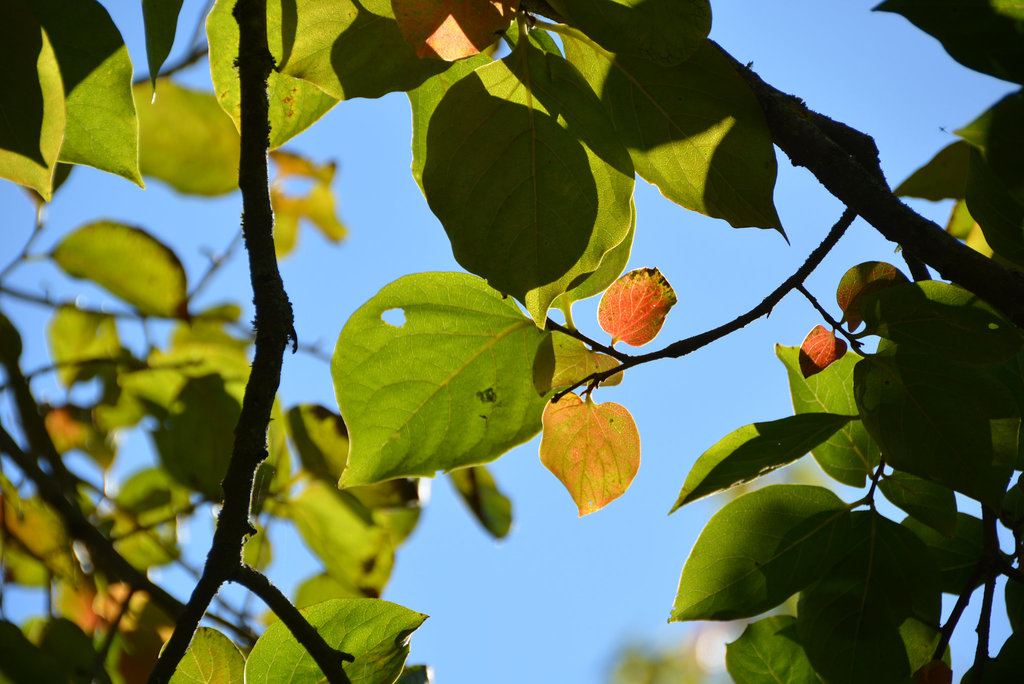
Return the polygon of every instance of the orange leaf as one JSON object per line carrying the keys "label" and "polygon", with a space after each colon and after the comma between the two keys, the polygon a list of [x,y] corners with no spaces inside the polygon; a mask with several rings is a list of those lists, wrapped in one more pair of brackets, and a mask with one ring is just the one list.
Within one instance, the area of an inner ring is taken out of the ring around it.
{"label": "orange leaf", "polygon": [[863,319],[858,308],[858,299],[867,294],[879,291],[893,285],[908,282],[906,276],[895,267],[885,262],[870,261],[858,265],[848,270],[841,280],[837,292],[837,302],[840,308],[844,313],[844,321],[848,323],[850,331],[858,327]]}
{"label": "orange leaf", "polygon": [[580,517],[598,510],[625,493],[638,470],[640,459],[640,436],[630,413],[623,406],[613,403],[595,404],[588,395],[585,401],[575,394],[569,393],[556,403],[548,402],[543,415],[543,434],[540,447],[540,461],[563,483],[577,505]]}
{"label": "orange leaf", "polygon": [[453,61],[475,55],[493,43],[503,31],[509,27],[517,9],[518,0],[392,0],[392,8],[402,34],[406,41],[414,47],[419,57],[433,57]]}
{"label": "orange leaf", "polygon": [[612,336],[612,345],[621,340],[632,346],[639,346],[650,342],[660,330],[669,311],[678,302],[674,290],[657,268],[641,268],[626,273],[613,283],[603,295],[599,306],[598,315],[600,326]]}
{"label": "orange leaf", "polygon": [[806,378],[820,372],[839,359],[846,353],[847,346],[845,341],[837,338],[833,331],[829,331],[823,325],[817,325],[805,338],[801,346],[799,354],[799,362],[802,374]]}

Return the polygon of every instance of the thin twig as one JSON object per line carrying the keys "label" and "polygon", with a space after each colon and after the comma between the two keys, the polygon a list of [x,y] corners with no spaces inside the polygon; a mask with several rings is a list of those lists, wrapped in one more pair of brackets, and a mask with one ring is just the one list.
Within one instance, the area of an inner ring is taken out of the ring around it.
{"label": "thin twig", "polygon": [[838,331],[849,341],[850,345],[856,352],[861,353],[862,347],[860,340],[850,333],[837,321],[829,313],[806,288],[804,284],[800,283],[796,288],[811,304],[815,309],[829,324],[834,331]]}
{"label": "thin twig", "polygon": [[211,263],[187,297],[187,300],[191,302],[201,290],[203,290],[213,276],[226,262],[242,242],[242,233],[240,230],[233,238],[227,247],[217,256],[211,259]]}
{"label": "thin twig", "polygon": [[563,326],[548,318],[546,321],[546,329],[554,330],[576,339],[590,346],[592,350],[601,352],[616,359],[622,363],[632,358],[629,354],[617,350],[610,346],[605,345],[596,341],[575,329]]}
{"label": "thin twig", "polygon": [[46,295],[39,295],[8,286],[0,284],[0,293],[14,297],[23,301],[55,309],[66,307],[76,308],[80,312],[123,319],[142,319],[146,316],[138,312],[122,311],[118,310],[110,311],[79,306],[74,300],[55,300]]}

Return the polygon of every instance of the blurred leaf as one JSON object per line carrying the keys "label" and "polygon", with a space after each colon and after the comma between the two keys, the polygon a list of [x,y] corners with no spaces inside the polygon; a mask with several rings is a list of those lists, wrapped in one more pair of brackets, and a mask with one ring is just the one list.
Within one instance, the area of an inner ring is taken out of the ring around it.
{"label": "blurred leaf", "polygon": [[[554,331],[541,344],[533,368],[534,380],[538,394],[545,395],[553,389],[571,386],[594,373],[609,370],[620,364],[613,357],[589,350],[583,342],[560,332]],[[614,386],[622,382],[623,373],[617,373],[603,382],[601,386]]]}
{"label": "blurred leaf", "polygon": [[860,310],[862,297],[899,284],[910,282],[897,268],[885,262],[869,261],[850,268],[843,276],[837,290],[837,302],[844,315],[843,320],[851,330],[857,328],[864,319]]}
{"label": "blurred leaf", "polygon": [[[820,373],[809,378],[804,378],[799,366],[799,348],[776,345],[776,354],[786,367],[794,409],[797,414],[825,412],[840,415],[857,415],[859,411],[853,393],[853,370],[860,357],[850,351],[841,359]],[[878,462],[879,450],[860,420],[852,420],[823,443],[813,448],[811,453],[827,475],[844,484],[856,487],[862,487]]]}
{"label": "blurred leaf", "polygon": [[99,429],[93,420],[91,411],[71,404],[46,408],[44,418],[45,426],[58,453],[63,454],[73,449],[77,449],[90,456],[105,471],[113,461],[117,446],[116,441]]}
{"label": "blurred leaf", "polygon": [[686,504],[708,495],[757,478],[802,457],[817,445],[822,443],[850,421],[852,417],[823,413],[804,413],[774,421],[757,423],[739,428],[722,439],[699,457],[691,469],[671,513]]}
{"label": "blurred leaf", "polygon": [[21,0],[3,0],[4,21],[0,23],[0,45],[4,45],[4,68],[0,70],[0,110],[6,114],[0,121],[0,177],[33,189],[47,202],[51,200],[54,173],[65,132],[66,117],[64,88],[54,48],[49,37],[34,13],[31,5]]}
{"label": "blurred leaf", "polygon": [[135,100],[142,103],[139,109],[141,170],[143,174],[162,180],[181,193],[214,196],[235,191],[238,181],[239,135],[212,94],[186,89],[165,78],[157,79],[155,95],[148,84],[135,85]]}
{"label": "blurred leaf", "polygon": [[63,306],[56,309],[47,330],[51,358],[57,366],[57,376],[66,387],[71,387],[77,382],[90,379],[95,376],[95,368],[86,362],[114,358],[122,353],[115,320],[113,316],[80,310],[71,306]]}
{"label": "blurred leaf", "polygon": [[465,468],[452,470],[448,475],[463,501],[483,527],[494,537],[503,538],[508,534],[512,521],[512,502],[499,490],[493,477],[487,468],[483,466]]}
{"label": "blurred leaf", "polygon": [[704,41],[690,59],[674,66],[665,66],[643,57],[603,52],[578,34],[563,35],[566,56],[599,95],[612,120],[617,136],[623,140],[641,177],[657,186],[668,199],[688,209],[726,221],[734,227],[753,226],[783,231],[772,198],[777,169],[772,140],[759,103],[718,47]]}
{"label": "blurred leaf", "polygon": [[940,534],[935,529],[912,517],[905,518],[901,524],[915,533],[928,548],[936,563],[940,576],[940,590],[953,596],[972,591],[984,582],[984,576],[979,574],[973,586],[968,586],[968,582],[975,567],[981,560],[984,553],[984,534],[981,520],[965,513],[956,513],[953,535]]}
{"label": "blurred leaf", "polygon": [[261,571],[265,570],[269,565],[273,556],[272,546],[266,532],[266,528],[262,528],[257,530],[256,534],[248,537],[243,547],[243,561],[250,566]]}
{"label": "blurred leaf", "polygon": [[67,674],[61,670],[58,663],[29,641],[16,625],[5,620],[0,620],[0,651],[5,655],[0,661],[0,680],[14,684],[20,684],[30,682],[67,682]]}
{"label": "blurred leaf", "polygon": [[[17,545],[29,556],[45,566],[53,576],[74,581],[81,577],[81,569],[72,552],[70,539],[59,516],[37,497],[21,499],[10,484],[4,480],[2,503],[3,509],[3,523],[5,530],[5,547]],[[38,568],[32,568],[31,564],[25,570],[35,575]]]}
{"label": "blurred leaf", "polygon": [[144,230],[112,222],[96,222],[81,227],[65,236],[52,253],[52,257],[65,272],[74,277],[91,280],[138,309],[141,314],[166,317],[187,317],[186,274],[180,261],[173,251]]}
{"label": "blurred leaf", "polygon": [[796,618],[785,614],[764,618],[748,625],[738,639],[726,645],[725,665],[735,684],[760,684],[764,682],[775,682],[779,684],[817,684],[821,681],[815,673],[796,635]]}
{"label": "blurred leaf", "polygon": [[174,561],[180,556],[177,533],[177,516],[192,513],[188,491],[174,481],[164,469],[152,468],[137,472],[125,480],[116,499],[118,510],[112,515],[113,525],[109,535],[114,539],[114,548],[136,566],[142,568],[163,565]]}
{"label": "blurred leaf", "polygon": [[419,0],[392,0],[394,15],[404,38],[415,50],[419,57],[434,57],[450,61],[458,60],[478,54],[496,41],[513,20],[518,0],[438,0],[426,3]]}
{"label": "blurred leaf", "polygon": [[326,573],[313,576],[300,583],[295,592],[294,602],[297,608],[304,608],[330,599],[343,598],[360,598],[363,594],[357,589],[347,584],[340,582],[332,576]]}
{"label": "blurred leaf", "polygon": [[[435,471],[489,462],[537,433],[545,399],[538,396],[532,381],[533,360],[544,336],[513,302],[506,300],[479,279],[462,273],[428,273],[406,276],[384,288],[350,317],[339,337],[332,363],[332,374],[342,416],[349,432],[350,450],[341,486],[368,484],[397,477],[432,476]],[[401,311],[405,318],[399,326],[383,319]]]}
{"label": "blurred leaf", "polygon": [[897,470],[879,479],[878,488],[890,502],[909,514],[916,520],[927,525],[947,537],[954,536],[956,527],[957,511],[955,496],[952,490],[911,474]]}
{"label": "blurred leaf", "polygon": [[970,146],[967,142],[960,140],[945,147],[926,164],[917,170],[893,191],[895,195],[905,197],[915,197],[933,201],[940,201],[944,199],[963,199],[966,191]]}
{"label": "blurred leaf", "polygon": [[432,210],[443,225],[452,244],[454,256],[464,268],[487,279],[490,286],[523,302],[538,326],[542,326],[552,301],[599,267],[605,254],[621,243],[629,232],[634,173],[631,163],[599,101],[577,72],[561,58],[547,54],[523,41],[507,59],[481,67],[450,86],[430,118],[422,187]]}
{"label": "blurred leaf", "polygon": [[244,680],[245,658],[236,645],[225,635],[213,628],[201,626],[197,629],[185,654],[170,680],[170,684],[190,684],[194,682],[206,684],[241,684]]}
{"label": "blurred leaf", "polygon": [[432,679],[430,675],[430,670],[427,666],[421,665],[416,665],[404,668],[401,675],[395,684],[431,684]]}
{"label": "blurred leaf", "polygon": [[[330,645],[355,657],[355,663],[345,663],[343,668],[351,684],[392,684],[399,676],[409,652],[410,635],[423,623],[427,616],[389,602],[370,599],[334,599],[306,608],[303,612],[307,620]],[[277,621],[268,628],[254,646],[245,664],[245,683],[250,684],[268,684],[282,681],[303,682],[322,681],[323,674],[305,649],[281,622]]]}
{"label": "blurred leaf", "polygon": [[174,42],[178,19],[183,0],[142,0],[142,8],[146,45],[147,60],[151,83],[154,91],[156,87],[156,80],[160,70],[171,50]]}
{"label": "blurred leaf", "polygon": [[958,200],[954,206],[946,226],[946,232],[963,241],[969,247],[988,257],[996,259],[1000,263],[1009,263],[1004,259],[994,255],[994,251],[988,243],[980,226],[969,213],[966,200]]}
{"label": "blurred leaf", "polygon": [[632,346],[641,346],[653,340],[663,325],[667,314],[677,302],[675,291],[657,268],[643,268],[630,271],[619,278],[605,291],[598,308],[598,320],[603,330],[611,335],[613,345],[620,340]]}
{"label": "blurred leaf", "polygon": [[[300,174],[293,170],[299,161],[306,162],[289,153],[277,151],[270,154],[278,166],[278,175],[271,187],[271,203],[275,215],[274,238],[278,257],[284,256],[294,248],[300,219],[306,219],[319,229],[322,235],[331,242],[338,242],[347,235],[347,231],[337,218],[334,195],[330,187],[334,177],[335,167],[334,163],[314,166],[310,163],[308,169],[302,168]],[[303,195],[287,194],[282,186],[282,180],[293,175],[299,175],[313,180],[312,187]]]}
{"label": "blurred leaf", "polygon": [[[61,681],[86,684],[94,682],[110,682],[110,678],[103,672],[94,677],[94,671],[97,655],[90,637],[84,633],[80,627],[66,618],[53,618],[27,625],[29,639],[38,646],[42,653],[42,658],[56,664],[63,672],[64,677]],[[24,681],[29,682],[39,682],[38,676]]]}
{"label": "blurred leaf", "polygon": [[997,255],[1011,262],[1018,267],[1024,267],[1024,203],[1011,195],[989,166],[979,151],[972,148],[966,194],[966,204],[971,214],[981,227],[986,241]]}
{"label": "blurred leaf", "polygon": [[800,348],[799,362],[802,375],[807,378],[820,372],[841,358],[846,352],[847,346],[845,341],[837,338],[834,331],[830,331],[819,324],[806,336]]}
{"label": "blurred leaf", "polygon": [[670,621],[711,619],[722,620],[752,617],[776,606],[821,577],[845,553],[850,517],[846,504],[826,488],[802,485],[773,485],[746,494],[728,503],[711,518],[697,540],[684,567]]}

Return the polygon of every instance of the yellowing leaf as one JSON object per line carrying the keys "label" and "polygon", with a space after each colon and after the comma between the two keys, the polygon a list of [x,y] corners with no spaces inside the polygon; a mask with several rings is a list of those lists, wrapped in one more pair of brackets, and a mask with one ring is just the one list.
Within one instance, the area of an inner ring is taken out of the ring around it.
{"label": "yellowing leaf", "polygon": [[907,278],[896,267],[884,262],[869,261],[858,265],[848,270],[841,280],[837,292],[837,303],[844,312],[844,321],[848,323],[852,329],[860,325],[862,317],[858,309],[858,299],[867,293],[875,292],[895,284],[908,282]]}
{"label": "yellowing leaf", "polygon": [[404,38],[413,47],[420,58],[437,57],[450,62],[475,55],[493,43],[512,22],[519,0],[391,0],[395,17]]}
{"label": "yellowing leaf", "polygon": [[[534,364],[534,379],[538,392],[543,395],[555,388],[569,387],[595,373],[609,370],[619,365],[614,358],[588,349],[581,341],[559,332],[552,332],[549,342],[543,342]],[[617,373],[603,382],[603,386],[617,386],[622,380],[622,373]]]}
{"label": "yellowing leaf", "polygon": [[823,325],[817,325],[805,338],[800,348],[799,361],[801,371],[805,379],[820,372],[839,359],[845,354],[847,347],[845,341],[837,338],[833,332],[828,330]]}
{"label": "yellowing leaf", "polygon": [[632,346],[640,346],[651,341],[661,329],[668,312],[677,302],[674,290],[657,268],[643,268],[631,271],[618,279],[605,293],[599,305],[598,316],[601,328],[612,335],[612,344],[622,340]]}
{"label": "yellowing leaf", "polygon": [[[334,178],[336,167],[334,163],[317,164],[298,155],[276,150],[270,154],[277,166],[277,176],[271,188],[271,202],[275,217],[274,237],[277,256],[281,257],[289,253],[295,246],[300,218],[307,220],[317,227],[327,240],[338,243],[347,233],[346,227],[337,219],[335,198],[330,186]],[[293,176],[311,179],[314,183],[304,195],[292,195],[285,192],[282,181]]]}
{"label": "yellowing leaf", "polygon": [[567,488],[582,516],[601,509],[626,491],[638,471],[640,460],[640,438],[636,425],[628,411],[623,406],[613,403],[596,404],[588,397],[585,401],[571,392],[557,402],[548,404],[543,415],[543,433],[540,449],[540,460]]}

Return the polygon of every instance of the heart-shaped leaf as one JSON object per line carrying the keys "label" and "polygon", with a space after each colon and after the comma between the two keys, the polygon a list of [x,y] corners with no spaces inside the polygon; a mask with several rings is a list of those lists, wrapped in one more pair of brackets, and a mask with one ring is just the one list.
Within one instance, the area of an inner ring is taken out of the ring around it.
{"label": "heart-shaped leaf", "polygon": [[858,301],[864,294],[881,290],[896,284],[909,282],[905,275],[892,265],[884,262],[868,261],[853,267],[846,272],[841,280],[837,290],[837,302],[844,315],[843,320],[848,323],[851,329],[855,328],[861,324],[862,317],[858,309]]}
{"label": "heart-shaped leaf", "polygon": [[496,40],[503,30],[510,26],[519,0],[391,0],[396,20],[404,38],[413,47],[420,58],[435,57],[449,61],[453,61],[478,54]]}
{"label": "heart-shaped leaf", "polygon": [[608,288],[600,302],[598,316],[601,327],[612,336],[612,344],[622,340],[632,346],[640,346],[651,341],[660,330],[669,311],[678,302],[674,290],[657,268],[641,268],[626,273]]}
{"label": "heart-shaped leaf", "polygon": [[807,378],[820,372],[839,359],[844,355],[847,349],[846,341],[836,338],[834,331],[830,331],[821,325],[817,325],[805,338],[800,348],[799,361],[801,371],[804,377]]}

